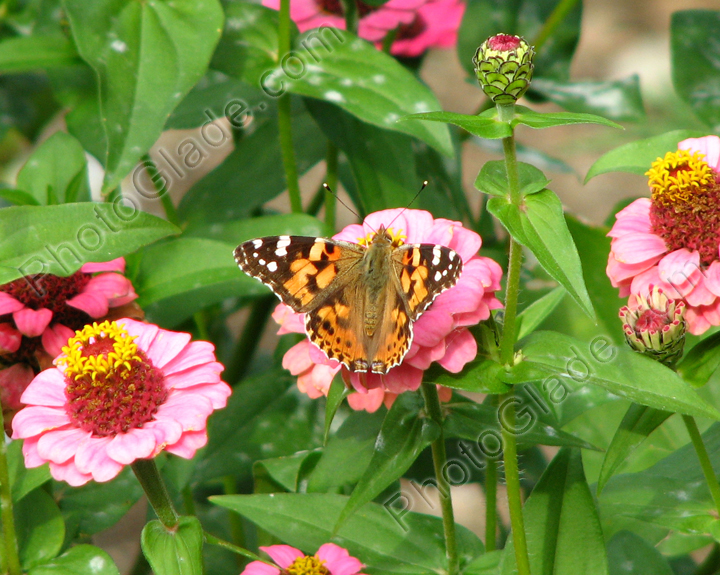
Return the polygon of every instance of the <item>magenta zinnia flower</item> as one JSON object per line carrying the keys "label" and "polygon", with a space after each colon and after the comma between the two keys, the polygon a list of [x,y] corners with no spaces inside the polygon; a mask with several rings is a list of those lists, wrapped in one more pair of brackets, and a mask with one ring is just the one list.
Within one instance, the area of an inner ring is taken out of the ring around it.
{"label": "magenta zinnia flower", "polygon": [[[457,42],[457,36],[465,8],[465,3],[461,0],[429,0],[415,11],[415,17],[411,23],[400,25],[391,49],[391,53],[398,56],[413,57],[419,56],[431,48],[452,48]],[[379,49],[382,43],[377,43]]]}
{"label": "magenta zinnia flower", "polygon": [[75,486],[84,484],[91,479],[101,482],[114,478],[123,467],[138,459],[151,458],[163,450],[188,459],[207,442],[206,421],[212,411],[224,407],[231,390],[219,377],[224,367],[215,360],[214,347],[209,342],[190,342],[190,335],[163,330],[156,326],[127,319],[86,326],[67,342],[62,354],[55,360],[57,367],[41,371],[23,393],[21,401],[27,405],[15,417],[13,423],[13,439],[24,439],[23,451],[28,469],[49,462],[52,476]]}
{"label": "magenta zinnia flower", "polygon": [[[424,371],[435,361],[448,371],[457,373],[477,355],[477,344],[467,328],[489,317],[491,310],[502,306],[493,293],[499,289],[502,271],[499,265],[491,259],[476,255],[482,244],[478,234],[463,227],[461,223],[443,219],[434,219],[430,213],[422,210],[390,209],[370,214],[362,225],[352,224],[333,237],[337,239],[357,243],[370,237],[382,226],[391,227],[395,237],[401,236],[408,243],[426,243],[443,245],[454,249],[463,260],[463,271],[455,286],[440,294],[413,325],[413,342],[401,364],[389,370],[387,374],[352,373],[327,356],[306,338],[288,351],[283,358],[283,366],[298,377],[298,388],[313,398],[327,394],[334,376],[342,369],[343,378],[359,393],[350,395],[348,399],[352,408],[374,411],[385,401],[390,402],[396,395],[405,391],[419,389]],[[297,314],[281,303],[272,316],[281,326],[279,333],[304,333],[304,314]]]}
{"label": "magenta zinnia flower", "polygon": [[615,223],[608,235],[613,238],[606,272],[613,285],[620,288],[620,297],[649,294],[653,286],[659,287],[668,298],[685,301],[688,330],[694,334],[702,334],[711,326],[720,324],[720,137],[708,136],[703,138],[683,140],[677,152],[669,152],[654,162],[648,174],[652,198],[640,198],[616,214]]}
{"label": "magenta zinnia flower", "polygon": [[246,566],[241,575],[278,575],[282,574],[305,575],[359,575],[363,565],[358,559],[350,556],[347,550],[332,543],[326,543],[320,547],[315,555],[307,556],[297,549],[287,545],[276,545],[259,548],[268,554],[277,566],[273,566],[260,561],[253,561]]}
{"label": "magenta zinnia flower", "polygon": [[122,275],[125,267],[124,258],[118,258],[109,262],[85,264],[75,273],[68,277],[61,277],[50,274],[23,277],[10,283],[0,286],[0,353],[15,353],[21,345],[21,336],[32,338],[40,337],[43,347],[53,357],[58,355],[62,346],[81,327],[93,319],[101,318],[107,314],[109,309],[127,304],[137,298],[130,281]]}

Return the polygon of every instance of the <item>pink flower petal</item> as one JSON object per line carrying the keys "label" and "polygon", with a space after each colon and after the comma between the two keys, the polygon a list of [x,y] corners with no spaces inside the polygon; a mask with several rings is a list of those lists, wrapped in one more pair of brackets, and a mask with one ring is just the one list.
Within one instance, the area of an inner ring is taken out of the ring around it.
{"label": "pink flower petal", "polygon": [[253,561],[246,566],[240,575],[280,575],[281,571],[279,569],[261,561]]}
{"label": "pink flower petal", "polygon": [[67,305],[83,311],[93,318],[99,318],[107,314],[109,309],[107,297],[98,292],[83,292],[66,301]]}
{"label": "pink flower petal", "polygon": [[60,464],[65,462],[72,458],[78,449],[78,445],[88,439],[93,434],[78,428],[70,428],[66,429],[58,430],[43,434],[39,439],[37,447],[39,456],[48,461]]}
{"label": "pink flower petal", "polygon": [[86,263],[81,267],[80,271],[84,273],[111,272],[117,272],[124,273],[125,267],[125,259],[122,257],[107,262],[93,263]]}
{"label": "pink flower petal", "polygon": [[184,432],[182,436],[178,442],[165,448],[165,451],[186,459],[191,459],[197,450],[205,446],[207,442],[207,434],[205,430],[199,430],[197,431]]}
{"label": "pink flower petal", "polygon": [[720,262],[715,261],[705,270],[704,285],[713,295],[720,297]]}
{"label": "pink flower petal", "polygon": [[300,550],[286,545],[274,545],[265,547],[261,546],[260,549],[269,555],[273,561],[283,569],[285,569],[291,565],[297,559],[305,556]]}
{"label": "pink flower petal", "polygon": [[25,467],[28,469],[38,467],[46,463],[46,460],[40,457],[37,451],[37,445],[40,438],[36,436],[23,440],[22,450],[24,458]]}
{"label": "pink flower petal", "polygon": [[40,336],[47,327],[52,319],[53,315],[52,311],[44,308],[37,310],[33,310],[29,308],[25,308],[18,311],[13,312],[13,319],[19,331],[24,335],[28,337],[35,337]]}
{"label": "pink flower petal", "polygon": [[621,263],[626,264],[637,264],[653,260],[657,261],[660,257],[668,251],[664,240],[655,234],[641,233],[627,233],[621,237],[614,239],[612,243],[612,251],[616,260]]}
{"label": "pink flower petal", "polygon": [[695,286],[702,282],[703,276],[700,266],[699,253],[696,251],[691,252],[683,248],[672,252],[665,256],[658,264],[658,272],[660,279],[674,287],[683,297],[691,292]]}
{"label": "pink flower petal", "polygon": [[473,360],[477,354],[477,343],[468,330],[464,328],[459,330],[447,338],[447,346],[445,354],[438,362],[444,368],[452,373],[459,373],[468,362]]}
{"label": "pink flower petal", "polygon": [[47,431],[64,427],[70,425],[71,422],[65,410],[60,408],[40,406],[30,406],[24,408],[17,413],[13,419],[13,439],[33,437]]}
{"label": "pink flower petal", "polygon": [[140,349],[147,351],[152,345],[154,340],[161,330],[157,325],[152,324],[148,324],[127,318],[117,320],[117,324],[123,326],[131,336],[136,336],[135,342]]}
{"label": "pink flower petal", "polygon": [[52,357],[58,357],[62,352],[62,347],[66,346],[69,339],[73,337],[76,334],[73,330],[61,324],[57,323],[48,327],[42,334],[42,345],[46,352]]}
{"label": "pink flower petal", "polygon": [[50,462],[49,466],[51,474],[56,480],[67,482],[70,486],[77,487],[83,485],[92,479],[91,475],[81,473],[77,468],[73,460],[60,464]]}
{"label": "pink flower petal", "polygon": [[[174,338],[172,344],[163,357],[171,360],[163,365],[163,370],[166,374],[170,374],[181,371],[202,363],[215,362],[214,345],[209,342],[203,341],[197,341],[191,342],[185,347],[179,350],[177,354],[174,358],[169,358],[172,352],[170,347],[174,350],[180,343],[180,339]],[[154,343],[157,346],[157,337]],[[156,362],[155,365],[160,365]]]}
{"label": "pink flower petal", "polygon": [[171,394],[167,401],[158,408],[158,415],[176,420],[182,425],[184,430],[193,430],[204,429],[207,417],[213,410],[212,404],[208,398],[198,394]]}
{"label": "pink flower petal", "polygon": [[370,413],[374,413],[383,404],[383,400],[386,394],[384,390],[380,388],[369,390],[366,394],[356,393],[351,393],[348,397],[348,405],[354,410],[359,411],[364,410]]}
{"label": "pink flower petal", "polygon": [[225,367],[217,361],[196,366],[165,376],[165,386],[170,389],[174,388],[179,389],[185,388],[200,384],[212,384],[220,382],[220,373]]}
{"label": "pink flower petal", "polygon": [[681,141],[678,145],[678,149],[701,153],[705,156],[704,160],[716,173],[720,173],[720,139],[718,136],[711,135],[699,138],[692,138]]}
{"label": "pink flower petal", "polygon": [[9,313],[13,313],[20,310],[24,309],[25,305],[13,297],[8,294],[4,292],[0,292],[0,315],[4,315]]}
{"label": "pink flower petal", "polygon": [[114,436],[107,446],[106,451],[108,456],[118,463],[126,465],[131,463],[137,459],[141,459],[148,458],[154,451],[156,444],[156,438],[153,432],[147,430],[134,428],[125,433],[120,433]]}
{"label": "pink flower petal", "polygon": [[65,395],[65,379],[59,370],[55,369],[47,369],[39,373],[28,386],[22,396],[21,400],[26,404],[31,405],[53,407],[64,407],[66,403],[67,399]]}
{"label": "pink flower petal", "polygon": [[0,323],[0,353],[14,353],[19,349],[22,339],[22,334],[9,323]]}
{"label": "pink flower petal", "polygon": [[288,370],[292,375],[296,376],[310,369],[314,364],[310,357],[311,343],[307,340],[303,340],[289,349],[283,357],[282,363],[282,367]]}
{"label": "pink flower petal", "polygon": [[79,446],[75,458],[75,462],[76,466],[81,473],[90,474],[97,481],[107,481],[118,475],[124,466],[111,458],[107,453],[107,447],[112,440],[112,437],[94,437]]}
{"label": "pink flower petal", "polygon": [[616,222],[608,234],[609,237],[616,238],[621,237],[628,233],[651,233],[652,225],[650,221],[650,214],[651,202],[649,198],[640,198],[632,203],[616,214]]}

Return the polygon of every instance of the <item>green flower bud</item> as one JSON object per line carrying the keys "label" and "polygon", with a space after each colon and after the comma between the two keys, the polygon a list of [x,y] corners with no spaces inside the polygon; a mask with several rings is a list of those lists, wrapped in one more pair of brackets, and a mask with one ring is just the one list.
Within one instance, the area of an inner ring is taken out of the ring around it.
{"label": "green flower bud", "polygon": [[486,95],[499,105],[512,104],[525,93],[532,79],[534,50],[532,46],[528,45],[521,37],[504,34],[498,34],[487,39],[477,50],[473,58],[473,62],[478,81]]}
{"label": "green flower bud", "polygon": [[684,317],[686,303],[668,298],[659,287],[652,287],[651,292],[648,296],[634,295],[631,301],[631,307],[625,306],[620,309],[619,315],[623,322],[623,328],[626,339],[631,348],[669,366],[673,365],[682,355],[685,339],[686,323]]}

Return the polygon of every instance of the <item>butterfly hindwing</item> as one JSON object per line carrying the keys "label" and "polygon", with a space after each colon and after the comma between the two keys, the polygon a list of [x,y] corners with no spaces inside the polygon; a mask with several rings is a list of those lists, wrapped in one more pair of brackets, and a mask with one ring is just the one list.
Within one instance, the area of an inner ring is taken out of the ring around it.
{"label": "butterfly hindwing", "polygon": [[359,247],[353,244],[320,238],[300,236],[271,236],[247,241],[239,246],[234,253],[236,261],[241,270],[272,288],[281,300],[295,311],[302,313],[314,308],[319,302],[315,301],[318,295],[329,295],[332,291],[341,287],[344,271],[363,256]]}
{"label": "butterfly hindwing", "polygon": [[439,294],[455,285],[462,270],[462,261],[459,255],[453,250],[445,246],[429,244],[406,244],[396,249],[393,255],[402,293],[405,299],[410,320],[414,322]]}

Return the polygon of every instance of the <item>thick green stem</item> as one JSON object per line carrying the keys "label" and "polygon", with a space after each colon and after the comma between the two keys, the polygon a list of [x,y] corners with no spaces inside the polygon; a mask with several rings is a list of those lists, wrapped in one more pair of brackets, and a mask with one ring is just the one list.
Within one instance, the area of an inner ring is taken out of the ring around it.
{"label": "thick green stem", "polygon": [[131,466],[143,489],[160,522],[169,530],[176,528],[179,522],[179,517],[174,507],[170,498],[166,487],[160,475],[154,459],[137,459]]}
{"label": "thick green stem", "polygon": [[[328,141],[326,160],[326,175],[325,182],[334,193],[337,193],[338,171],[338,149],[332,142]],[[336,197],[331,193],[325,192],[325,222],[329,233],[333,234],[335,230],[336,220]]]}
{"label": "thick green stem", "polygon": [[241,380],[246,373],[256,349],[260,341],[260,335],[277,301],[274,296],[268,296],[260,299],[253,305],[249,316],[235,347],[230,361],[226,363],[226,369],[223,378],[232,385]]}
{"label": "thick green stem", "polygon": [[438,426],[440,430],[438,438],[431,445],[434,468],[440,499],[445,540],[446,554],[448,562],[448,575],[457,575],[459,567],[455,525],[450,486],[445,475],[445,471],[447,464],[447,457],[444,436],[442,429],[443,418],[436,384],[423,382],[421,387],[426,407],[427,414]]}
{"label": "thick green stem", "polygon": [[[2,518],[3,538],[3,555],[4,565],[9,575],[22,575],[18,551],[17,538],[13,510],[13,505],[11,493],[7,460],[7,450],[3,431],[0,437],[0,514]],[[2,414],[2,404],[0,404],[0,430],[2,430],[4,425]]]}
{"label": "thick green stem", "polygon": [[701,465],[704,476],[719,515],[720,513],[720,486],[716,475],[713,469],[708,452],[704,444],[695,420],[692,416],[684,415],[682,417],[692,442]]}
{"label": "thick green stem", "polygon": [[486,513],[485,520],[485,543],[486,553],[496,549],[497,513],[497,460],[488,458],[486,463],[485,484]]}
{"label": "thick green stem", "polygon": [[503,329],[500,344],[500,358],[503,365],[512,365],[514,356],[514,348],[516,340],[516,329],[517,307],[520,285],[520,278],[522,263],[522,246],[511,238],[510,243],[510,248],[503,322]]}
{"label": "thick green stem", "polygon": [[[302,213],[302,206],[296,161],[292,138],[291,117],[291,105],[290,94],[284,94],[278,100],[278,107],[279,137],[283,164],[291,206],[292,213]],[[290,15],[290,0],[281,0],[280,5],[278,31],[278,61],[283,62],[283,58],[290,53],[291,44],[290,39],[291,24]]]}
{"label": "thick green stem", "polygon": [[394,29],[389,31],[383,39],[382,44],[382,51],[388,54],[390,54],[392,47],[396,37],[399,30],[399,26]]}
{"label": "thick green stem", "polygon": [[522,507],[522,501],[515,431],[516,410],[514,393],[511,392],[501,397],[502,422],[501,422],[507,494],[516,560],[518,569],[518,575],[530,575],[529,559]]}
{"label": "thick green stem", "polygon": [[343,7],[346,26],[346,29],[354,34],[358,34],[359,17],[359,13],[356,0],[341,0]]}
{"label": "thick green stem", "polygon": [[168,190],[165,184],[165,179],[163,178],[149,154],[144,154],[141,160],[147,171],[148,176],[154,187],[163,206],[168,221],[179,226],[179,220],[176,209],[173,203]]}

